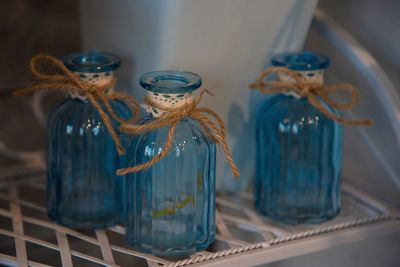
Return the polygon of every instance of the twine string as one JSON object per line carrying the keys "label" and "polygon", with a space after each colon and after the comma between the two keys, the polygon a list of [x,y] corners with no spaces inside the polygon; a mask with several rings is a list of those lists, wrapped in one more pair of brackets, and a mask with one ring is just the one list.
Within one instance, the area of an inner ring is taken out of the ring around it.
{"label": "twine string", "polygon": [[[350,125],[362,125],[367,126],[373,124],[373,121],[368,119],[358,120],[352,120],[343,118],[328,109],[325,103],[329,106],[340,110],[344,110],[352,108],[357,104],[359,97],[358,89],[351,85],[352,84],[343,83],[331,85],[325,85],[314,82],[308,82],[299,76],[297,72],[283,67],[272,67],[261,73],[257,79],[256,82],[249,85],[250,89],[256,89],[265,94],[285,93],[294,92],[300,96],[307,98],[308,102],[322,113],[328,118],[340,123]],[[333,100],[329,95],[340,91],[347,92],[350,96],[349,101],[342,103]],[[285,74],[294,80],[294,82],[286,81],[266,81],[266,78],[273,74]]]}
{"label": "twine string", "polygon": [[190,102],[179,108],[165,108],[155,103],[148,97],[145,98],[145,104],[158,109],[161,109],[166,112],[153,120],[141,125],[123,124],[120,128],[121,131],[132,134],[139,134],[163,127],[169,126],[167,138],[161,152],[148,161],[144,163],[131,167],[117,170],[117,175],[124,175],[129,173],[136,172],[149,168],[165,157],[168,153],[172,145],[176,128],[179,122],[186,117],[189,117],[197,121],[207,137],[215,143],[221,146],[234,176],[239,177],[240,173],[233,159],[232,154],[226,140],[226,129],[223,121],[216,112],[208,108],[198,108],[198,106],[204,93],[209,93],[207,90],[203,89],[198,98]]}
{"label": "twine string", "polygon": [[[88,83],[82,80],[75,74],[65,67],[63,62],[54,57],[46,55],[35,55],[30,62],[30,69],[32,73],[37,80],[37,82],[30,84],[28,87],[16,90],[13,95],[20,96],[29,94],[39,90],[62,91],[72,92],[86,97],[90,102],[99,114],[114,142],[119,155],[125,154],[125,150],[118,135],[115,130],[112,121],[113,119],[121,124],[135,121],[140,111],[140,107],[134,98],[125,94],[116,92],[109,92],[107,91],[115,85],[115,78],[108,82],[101,85]],[[110,100],[118,100],[124,102],[131,110],[134,115],[128,120],[119,117],[110,104]],[[59,73],[54,73],[48,72],[50,66]],[[44,66],[49,67],[43,71]],[[105,109],[101,106],[104,105]]]}

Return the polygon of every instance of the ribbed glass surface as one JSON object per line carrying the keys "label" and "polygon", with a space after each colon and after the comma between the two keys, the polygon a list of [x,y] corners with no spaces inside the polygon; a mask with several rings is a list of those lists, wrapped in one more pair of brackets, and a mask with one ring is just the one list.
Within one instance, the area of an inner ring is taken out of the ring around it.
{"label": "ribbed glass surface", "polygon": [[269,99],[259,114],[257,121],[257,170],[255,186],[255,207],[261,213],[279,221],[294,223],[315,223],[327,220],[334,217],[340,210],[340,192],[342,156],[342,126],[324,116],[321,112],[310,105],[306,99],[298,99],[292,96],[280,94]]}
{"label": "ribbed glass surface", "polygon": [[[115,144],[98,113],[88,101],[69,98],[59,105],[50,118],[48,126],[48,166],[47,183],[48,213],[49,217],[61,224],[74,228],[103,228],[113,225],[122,220],[124,206],[123,202],[124,179],[116,175],[116,170],[122,166],[126,167],[125,157],[120,157],[116,150]],[[118,101],[111,101],[111,105],[119,116],[127,119],[130,115],[128,108],[122,103]],[[126,138],[120,134],[123,145],[126,145]]]}
{"label": "ribbed glass surface", "polygon": [[[167,156],[150,168],[127,176],[127,182],[128,216],[126,228],[128,242],[138,250],[163,256],[184,256],[206,248],[215,238],[215,162],[216,151],[215,144],[206,138],[196,122],[190,119],[184,119],[177,126],[172,147]],[[148,161],[161,151],[167,138],[168,126],[134,137],[133,145],[128,155],[130,164],[140,164]],[[153,119],[148,117],[142,123]]]}

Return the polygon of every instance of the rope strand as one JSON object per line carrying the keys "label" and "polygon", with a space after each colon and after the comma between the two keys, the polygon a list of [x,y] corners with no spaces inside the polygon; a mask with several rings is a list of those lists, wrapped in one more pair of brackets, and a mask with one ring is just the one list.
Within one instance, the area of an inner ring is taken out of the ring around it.
{"label": "rope strand", "polygon": [[231,168],[232,172],[235,177],[239,177],[240,175],[238,168],[233,159],[232,154],[226,141],[226,129],[223,121],[216,112],[208,108],[197,108],[198,103],[199,104],[204,93],[210,93],[206,90],[201,91],[199,98],[179,108],[171,109],[162,108],[147,97],[145,99],[145,103],[150,106],[168,111],[164,114],[145,124],[139,125],[123,124],[120,128],[121,131],[132,134],[139,134],[163,127],[169,126],[168,136],[164,145],[160,153],[158,154],[149,161],[136,166],[117,170],[117,175],[124,175],[129,173],[141,171],[150,167],[158,162],[167,155],[172,145],[175,132],[178,123],[185,117],[189,117],[197,121],[205,133],[207,137],[217,144],[221,145],[222,149]]}
{"label": "rope strand", "polygon": [[[250,89],[256,89],[265,94],[284,93],[295,92],[301,97],[307,98],[308,102],[322,113],[328,118],[340,123],[350,125],[359,125],[368,126],[373,124],[373,121],[368,119],[360,120],[352,120],[343,118],[330,111],[324,104],[324,102],[331,107],[342,110],[349,109],[353,107],[357,104],[359,96],[357,88],[349,84],[344,83],[331,85],[325,85],[313,82],[307,82],[301,77],[299,77],[297,72],[283,67],[272,67],[261,73],[255,83],[249,85]],[[345,91],[351,94],[350,101],[345,103],[340,103],[336,102],[329,97],[329,95],[339,91]],[[294,82],[280,81],[265,81],[266,78],[273,74],[285,74],[294,80]]]}
{"label": "rope strand", "polygon": [[[63,62],[54,57],[45,55],[35,55],[30,62],[30,70],[38,82],[32,84],[25,88],[15,90],[13,95],[20,96],[26,95],[39,90],[66,91],[73,92],[86,97],[97,111],[99,114],[114,142],[119,155],[125,154],[125,150],[117,133],[114,128],[111,118],[121,124],[135,121],[140,111],[140,107],[134,98],[123,93],[111,92],[107,92],[108,89],[113,87],[115,83],[115,78],[105,84],[101,85],[91,84],[83,81],[75,74],[65,67]],[[131,110],[133,115],[129,120],[125,120],[117,116],[110,103],[109,100],[119,100],[125,103]],[[40,66],[45,64],[52,67],[60,72],[62,74],[50,74],[40,69]],[[105,107],[105,111],[101,105],[102,102]]]}

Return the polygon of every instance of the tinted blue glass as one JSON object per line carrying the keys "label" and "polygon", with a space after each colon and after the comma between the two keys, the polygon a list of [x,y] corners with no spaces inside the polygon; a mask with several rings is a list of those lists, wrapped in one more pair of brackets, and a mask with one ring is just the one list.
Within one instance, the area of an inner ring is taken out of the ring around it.
{"label": "tinted blue glass", "polygon": [[[189,118],[183,118],[177,125],[174,135],[173,144],[166,157],[149,168],[133,174],[127,175],[127,216],[126,233],[128,242],[138,250],[157,255],[178,257],[185,256],[206,248],[215,238],[215,179],[216,145],[208,139],[196,121]],[[181,93],[187,95],[201,86],[201,78],[194,73],[174,71],[158,71],[148,73],[142,76],[140,80],[141,85],[147,90],[154,93],[163,93],[164,101],[169,99],[169,94]],[[131,166],[141,164],[149,161],[156,155],[161,152],[167,139],[169,125],[137,136],[132,136],[130,152],[128,154],[128,159]],[[171,108],[185,104],[178,99],[169,104]],[[154,119],[151,114],[140,123],[147,123]]]}
{"label": "tinted blue glass", "polygon": [[[123,179],[115,174],[117,169],[122,166],[126,166],[125,157],[120,157],[116,150],[115,144],[98,113],[94,108],[92,104],[87,101],[69,98],[59,105],[50,117],[48,127],[48,169],[47,178],[48,216],[59,223],[74,228],[104,228],[115,224],[121,221],[124,207],[123,203],[124,183]],[[131,115],[124,103],[117,101],[111,101],[111,105],[119,116],[126,119]],[[119,133],[122,143],[126,144],[125,136]]]}
{"label": "tinted blue glass", "polygon": [[312,52],[308,51],[303,51],[296,53],[283,53],[272,58],[271,62],[273,66],[277,66],[286,67],[292,70],[301,71],[308,71],[324,69],[328,67],[330,63],[330,59],[326,56],[321,54],[316,54]]}
{"label": "tinted blue glass", "polygon": [[179,71],[153,71],[145,74],[141,76],[140,81],[140,85],[145,89],[152,92],[159,93],[171,94],[186,93],[196,90],[201,86],[202,82],[201,78],[197,74],[189,72]]}
{"label": "tinted blue glass", "polygon": [[262,109],[257,119],[257,171],[255,185],[255,207],[261,213],[277,220],[292,223],[315,223],[327,220],[334,217],[340,210],[340,178],[342,158],[342,126],[326,117],[319,111],[309,104],[306,99],[300,99],[290,96],[281,94],[271,97]]}
{"label": "tinted blue glass", "polygon": [[102,52],[94,51],[87,51],[83,52],[78,52],[70,54],[62,58],[64,64],[69,70],[77,72],[93,73],[97,73],[108,72],[116,70],[121,64],[121,60],[117,56],[110,54]]}
{"label": "tinted blue glass", "polygon": [[[126,231],[128,242],[138,250],[162,256],[183,256],[206,248],[215,238],[215,169],[216,151],[215,144],[208,140],[196,122],[190,119],[183,119],[176,128],[173,144],[168,155],[159,162],[147,169],[127,176],[128,217]],[[134,145],[128,155],[131,164],[140,164],[148,161],[162,150],[164,144],[168,134],[168,126],[140,135],[132,141]],[[142,121],[152,120],[151,116]]]}

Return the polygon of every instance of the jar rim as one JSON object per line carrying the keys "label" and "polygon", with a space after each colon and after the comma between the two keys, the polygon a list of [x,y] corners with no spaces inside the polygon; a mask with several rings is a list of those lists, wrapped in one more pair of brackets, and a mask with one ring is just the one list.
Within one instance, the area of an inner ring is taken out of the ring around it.
{"label": "jar rim", "polygon": [[120,66],[121,62],[120,58],[112,54],[104,52],[96,51],[80,51],[82,52],[77,52],[69,54],[63,57],[62,60],[64,64],[69,70],[74,72],[93,73],[97,73],[114,71]]}
{"label": "jar rim", "polygon": [[141,76],[139,83],[145,90],[157,93],[174,94],[188,93],[198,89],[202,85],[202,80],[200,76],[194,73],[185,71],[167,70],[169,71],[155,71],[149,72]]}
{"label": "jar rim", "polygon": [[328,56],[322,54],[318,54],[310,51],[301,51],[303,52],[288,53],[284,53],[274,56],[271,60],[272,65],[275,66],[286,67],[292,70],[301,71],[309,71],[323,69],[327,68],[330,64],[330,60]]}

